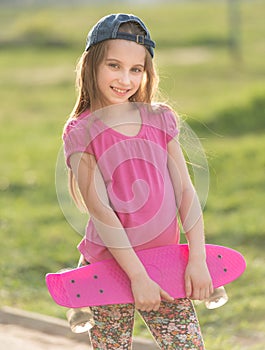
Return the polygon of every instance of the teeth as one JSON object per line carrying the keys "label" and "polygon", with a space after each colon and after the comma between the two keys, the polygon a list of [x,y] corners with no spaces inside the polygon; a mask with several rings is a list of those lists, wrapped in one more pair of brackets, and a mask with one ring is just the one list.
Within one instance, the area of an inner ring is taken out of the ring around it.
{"label": "teeth", "polygon": [[128,90],[123,90],[115,87],[111,87],[114,88],[112,89],[119,93],[126,93],[127,91]]}

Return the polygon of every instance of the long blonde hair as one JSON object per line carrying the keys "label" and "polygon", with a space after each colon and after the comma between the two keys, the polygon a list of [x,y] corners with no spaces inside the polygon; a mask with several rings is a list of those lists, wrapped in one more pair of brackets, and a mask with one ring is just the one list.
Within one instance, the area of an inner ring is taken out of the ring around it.
{"label": "long blonde hair", "polygon": [[[97,76],[99,66],[106,56],[107,50],[107,41],[103,41],[93,46],[87,51],[83,53],[78,62],[76,69],[76,87],[78,95],[75,105],[66,124],[68,124],[69,120],[76,119],[84,112],[87,110],[94,111],[96,105],[103,102],[103,97],[98,87]],[[144,73],[142,81],[140,86],[136,93],[128,99],[132,102],[152,103],[158,90],[158,84],[159,80],[153,60],[148,50],[145,47],[146,51]],[[80,210],[84,211],[85,207],[76,182],[71,169],[69,171],[69,191],[76,204]],[[128,22],[120,25],[119,31],[122,32],[138,35],[144,35],[145,33],[139,24],[135,22]]]}

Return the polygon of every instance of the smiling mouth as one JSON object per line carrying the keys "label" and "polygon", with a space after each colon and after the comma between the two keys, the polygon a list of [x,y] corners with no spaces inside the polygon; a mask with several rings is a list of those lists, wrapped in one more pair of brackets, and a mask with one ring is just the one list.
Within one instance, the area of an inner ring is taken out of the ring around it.
{"label": "smiling mouth", "polygon": [[129,92],[131,90],[129,89],[122,89],[115,87],[111,86],[112,90],[117,93],[123,95]]}

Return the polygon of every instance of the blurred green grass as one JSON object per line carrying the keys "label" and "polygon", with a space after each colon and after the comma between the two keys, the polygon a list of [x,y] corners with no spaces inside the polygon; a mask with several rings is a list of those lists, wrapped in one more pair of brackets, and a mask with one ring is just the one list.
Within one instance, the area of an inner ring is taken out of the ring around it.
{"label": "blurred green grass", "polygon": [[[55,164],[61,144],[60,137],[63,125],[75,101],[74,78],[74,69],[77,59],[84,47],[85,37],[90,26],[100,17],[110,12],[134,12],[146,21],[157,43],[156,57],[161,79],[161,89],[165,97],[180,113],[200,138],[207,154],[211,177],[209,196],[204,212],[207,237],[209,243],[226,245],[241,251],[247,259],[248,267],[243,277],[226,287],[230,298],[230,302],[219,310],[209,311],[202,304],[197,308],[207,348],[212,350],[263,349],[265,338],[264,315],[264,289],[262,279],[264,275],[265,222],[264,213],[264,170],[265,166],[264,149],[265,144],[264,107],[265,94],[264,81],[264,26],[263,15],[265,7],[263,0],[241,3],[241,17],[242,25],[241,46],[242,62],[235,62],[228,51],[227,7],[225,2],[197,2],[147,7],[112,5],[101,7],[2,8],[0,12],[1,33],[0,42],[0,118],[1,124],[0,133],[1,147],[0,200],[1,274],[0,287],[1,305],[10,305],[65,318],[65,310],[54,304],[47,293],[44,278],[46,273],[70,266],[76,266],[78,253],[75,247],[81,238],[66,221],[58,205],[54,182]],[[148,336],[143,324],[138,319],[135,334]]]}

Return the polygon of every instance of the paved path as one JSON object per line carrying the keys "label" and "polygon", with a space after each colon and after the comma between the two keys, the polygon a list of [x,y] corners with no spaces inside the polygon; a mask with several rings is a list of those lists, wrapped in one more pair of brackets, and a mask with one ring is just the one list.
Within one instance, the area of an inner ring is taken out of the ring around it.
{"label": "paved path", "polygon": [[28,329],[20,326],[14,325],[4,324],[0,324],[0,348],[4,350],[16,350],[20,349],[29,350],[80,350],[91,350],[91,347],[87,344],[76,341],[65,337],[53,335],[49,335],[36,330]]}
{"label": "paved path", "polygon": [[[0,310],[0,350],[19,350],[17,349],[29,350],[93,350],[89,344],[89,339],[88,334],[76,334],[72,333],[67,322],[63,320],[48,316],[38,314],[8,307],[2,307]],[[152,341],[140,338],[134,338],[133,350],[156,350],[158,348]]]}

